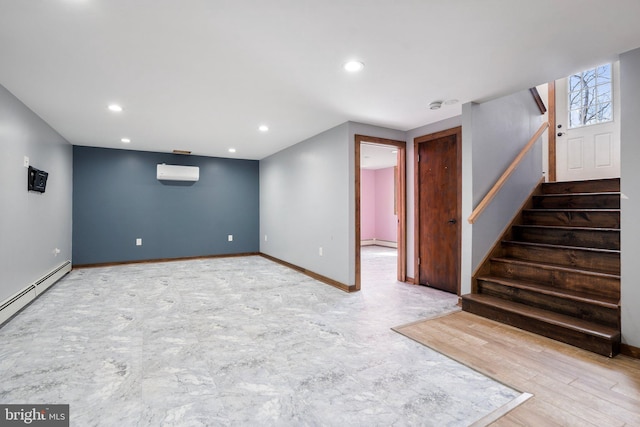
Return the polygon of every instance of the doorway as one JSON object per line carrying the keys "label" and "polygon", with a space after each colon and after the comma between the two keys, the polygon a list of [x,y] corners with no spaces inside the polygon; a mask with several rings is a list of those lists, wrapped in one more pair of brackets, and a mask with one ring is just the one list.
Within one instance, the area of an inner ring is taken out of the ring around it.
{"label": "doorway", "polygon": [[415,251],[416,255],[415,274],[416,283],[459,295],[461,276],[460,270],[461,246],[461,126],[452,129],[419,137],[414,139],[415,179]]}
{"label": "doorway", "polygon": [[[620,177],[620,116],[619,62],[609,63],[570,76],[555,82],[555,129],[552,129],[555,139],[555,180],[559,181],[582,180]],[[553,149],[550,143],[549,150]]]}
{"label": "doorway", "polygon": [[[385,174],[393,173],[393,206],[388,207],[393,210],[395,224],[395,236],[397,251],[396,275],[398,281],[406,282],[406,210],[405,206],[406,182],[406,142],[362,135],[355,135],[355,195],[356,199],[355,206],[355,242],[356,246],[355,251],[355,290],[361,290],[362,264],[362,231],[363,221],[362,214],[363,190],[362,173],[362,153],[372,147],[379,150],[385,151],[389,154],[393,154],[395,166],[390,170],[384,171]],[[391,239],[385,239],[384,234],[379,243],[386,242]],[[368,241],[373,240],[369,237]],[[389,235],[389,229],[386,234]]]}

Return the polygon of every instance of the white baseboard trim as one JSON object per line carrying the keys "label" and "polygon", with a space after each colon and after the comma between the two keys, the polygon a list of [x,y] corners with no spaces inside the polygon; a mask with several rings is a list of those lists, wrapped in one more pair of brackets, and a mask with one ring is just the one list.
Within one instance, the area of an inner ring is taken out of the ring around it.
{"label": "white baseboard trim", "polygon": [[27,286],[15,294],[0,303],[0,325],[8,320],[60,279],[69,272],[71,271],[71,261],[67,261],[55,268],[33,283]]}
{"label": "white baseboard trim", "polygon": [[374,238],[375,239],[362,240],[361,242],[361,246],[369,246],[374,245],[388,247],[393,248],[397,248],[397,242],[393,242]]}

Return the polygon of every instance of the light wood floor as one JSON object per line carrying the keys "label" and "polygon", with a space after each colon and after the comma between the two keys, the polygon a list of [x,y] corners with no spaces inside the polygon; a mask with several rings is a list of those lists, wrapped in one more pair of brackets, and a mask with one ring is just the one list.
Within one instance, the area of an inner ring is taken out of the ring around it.
{"label": "light wood floor", "polygon": [[522,392],[528,392],[534,396],[492,424],[496,426],[640,426],[640,360],[620,355],[611,359],[465,312],[458,312],[445,316],[400,327],[395,330],[493,378]]}

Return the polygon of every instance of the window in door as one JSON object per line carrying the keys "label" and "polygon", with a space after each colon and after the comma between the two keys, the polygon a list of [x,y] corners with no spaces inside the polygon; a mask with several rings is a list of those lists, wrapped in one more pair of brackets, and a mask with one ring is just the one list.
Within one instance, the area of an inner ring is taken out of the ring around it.
{"label": "window in door", "polygon": [[613,121],[612,79],[611,64],[606,64],[569,76],[568,94],[569,118],[569,128],[573,128]]}

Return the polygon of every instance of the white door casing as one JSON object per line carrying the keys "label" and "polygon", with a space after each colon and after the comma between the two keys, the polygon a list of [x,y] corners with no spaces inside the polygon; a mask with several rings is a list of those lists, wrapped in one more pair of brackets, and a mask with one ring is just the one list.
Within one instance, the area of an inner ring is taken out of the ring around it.
{"label": "white door casing", "polygon": [[558,126],[555,130],[556,134],[556,181],[582,180],[620,177],[620,107],[619,62],[615,61],[612,66],[613,112],[613,120],[609,122],[590,125],[569,129],[568,91],[567,93],[568,78],[556,81],[556,121]]}

